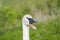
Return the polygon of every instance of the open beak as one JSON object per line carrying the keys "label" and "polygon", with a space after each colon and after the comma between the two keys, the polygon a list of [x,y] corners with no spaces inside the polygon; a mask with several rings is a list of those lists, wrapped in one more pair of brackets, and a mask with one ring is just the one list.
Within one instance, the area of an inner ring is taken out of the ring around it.
{"label": "open beak", "polygon": [[32,29],[36,30],[37,29],[33,24],[29,24]]}
{"label": "open beak", "polygon": [[32,24],[36,22],[36,21],[31,18],[28,18],[29,22],[29,25],[32,29],[36,30],[37,28]]}

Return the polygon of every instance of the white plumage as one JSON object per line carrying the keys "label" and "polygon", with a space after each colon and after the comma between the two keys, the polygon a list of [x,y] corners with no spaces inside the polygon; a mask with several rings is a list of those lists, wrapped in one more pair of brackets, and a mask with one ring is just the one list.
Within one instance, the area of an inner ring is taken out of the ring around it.
{"label": "white plumage", "polygon": [[22,23],[23,33],[23,40],[30,40],[29,30],[30,26],[34,29],[36,30],[36,27],[29,23],[29,20],[26,18],[31,18],[32,20],[32,16],[28,14],[27,14],[25,15],[24,15],[22,19]]}

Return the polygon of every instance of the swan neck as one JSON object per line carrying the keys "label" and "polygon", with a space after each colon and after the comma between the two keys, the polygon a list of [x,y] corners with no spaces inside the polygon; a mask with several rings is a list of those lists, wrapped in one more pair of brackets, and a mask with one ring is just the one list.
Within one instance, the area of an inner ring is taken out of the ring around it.
{"label": "swan neck", "polygon": [[23,40],[29,40],[30,39],[29,36],[29,27],[23,24]]}

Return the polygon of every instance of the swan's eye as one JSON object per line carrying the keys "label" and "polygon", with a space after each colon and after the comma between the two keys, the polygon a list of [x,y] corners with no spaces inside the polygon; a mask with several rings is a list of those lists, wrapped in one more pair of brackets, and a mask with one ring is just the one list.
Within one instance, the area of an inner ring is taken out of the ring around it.
{"label": "swan's eye", "polygon": [[28,19],[30,24],[32,24],[36,22],[36,21],[32,19],[34,18],[26,18]]}

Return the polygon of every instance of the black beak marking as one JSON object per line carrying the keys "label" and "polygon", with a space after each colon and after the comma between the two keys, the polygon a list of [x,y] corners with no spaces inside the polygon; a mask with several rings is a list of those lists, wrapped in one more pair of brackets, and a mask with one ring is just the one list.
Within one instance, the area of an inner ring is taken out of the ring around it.
{"label": "black beak marking", "polygon": [[32,24],[36,22],[36,21],[31,18],[26,18],[28,19],[30,24]]}

